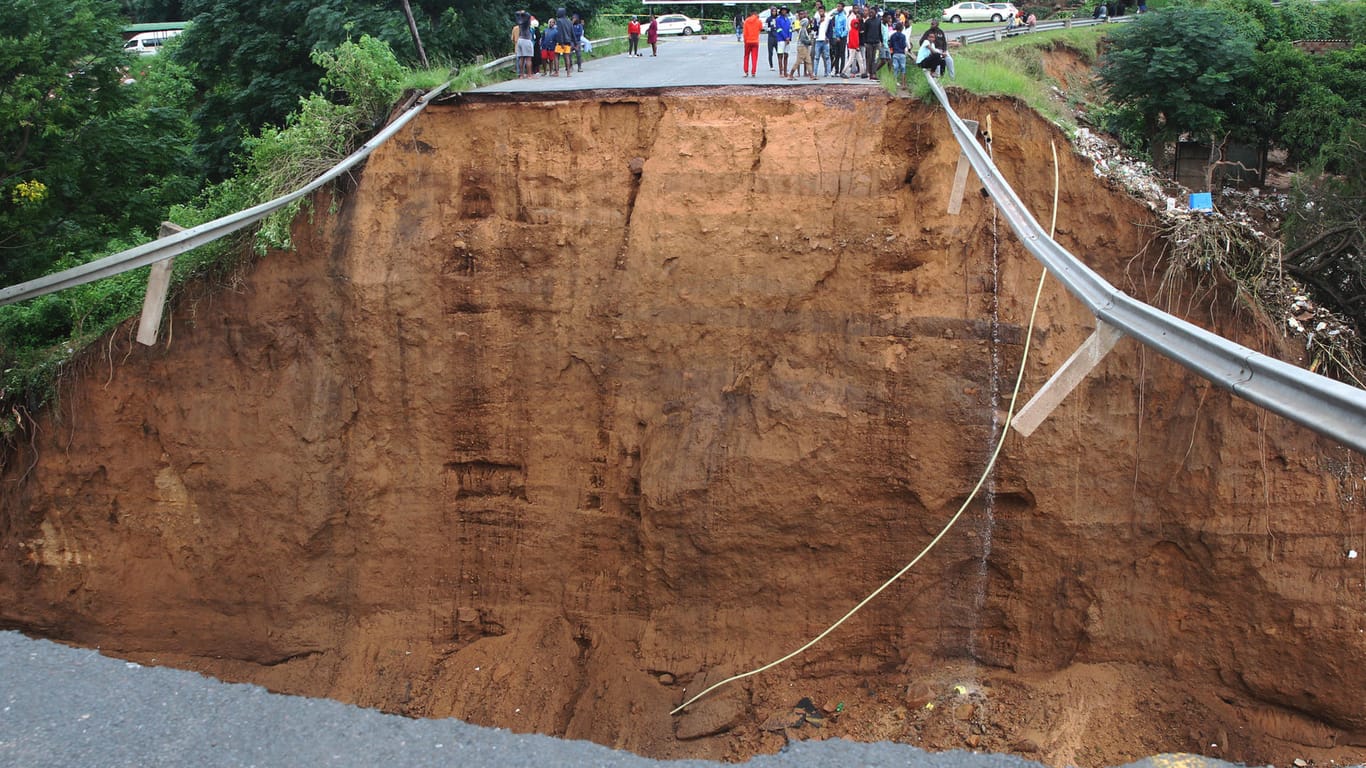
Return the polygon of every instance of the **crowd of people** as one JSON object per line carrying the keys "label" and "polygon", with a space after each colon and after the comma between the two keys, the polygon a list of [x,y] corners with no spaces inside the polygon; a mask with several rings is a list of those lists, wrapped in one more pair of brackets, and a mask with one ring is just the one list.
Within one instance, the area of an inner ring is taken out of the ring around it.
{"label": "crowd of people", "polygon": [[[880,10],[864,4],[848,5],[839,1],[832,13],[818,0],[813,11],[798,9],[794,15],[787,6],[771,6],[766,22],[756,10],[747,17],[736,15],[736,35],[743,43],[743,72],[746,77],[757,77],[761,39],[766,37],[769,68],[781,78],[817,80],[822,77],[877,79],[882,69],[889,67],[901,88],[905,88],[908,59],[934,76],[955,75],[947,38],[936,19],[932,19],[913,50],[911,21],[904,11]],[[511,34],[519,78],[571,76],[575,71],[582,72],[583,54],[591,50],[580,14],[568,15],[562,6],[553,20],[543,25],[528,11],[518,11]],[[643,32],[652,56],[658,56],[658,18],[652,14],[644,25],[634,14],[627,23],[627,56],[641,57],[640,40]]]}
{"label": "crowd of people", "polygon": [[570,77],[575,70],[582,73],[583,53],[591,50],[591,45],[585,37],[583,20],[579,14],[568,16],[564,7],[557,10],[555,19],[542,26],[530,12],[523,10],[516,12],[516,21],[511,34],[517,60],[517,71],[519,79],[540,76],[558,76],[562,70],[565,77]]}
{"label": "crowd of people", "polygon": [[1007,17],[1006,32],[1012,32],[1027,31],[1031,32],[1035,30],[1037,19],[1036,15],[1032,13],[1026,14],[1022,9]]}
{"label": "crowd of people", "polygon": [[[802,78],[813,80],[825,77],[876,79],[883,68],[890,68],[899,85],[904,88],[912,34],[911,21],[904,11],[879,10],[867,5],[837,3],[833,12],[828,12],[822,2],[817,2],[814,11],[799,9],[794,15],[786,6],[770,8],[765,22],[756,10],[743,19],[737,17],[737,34],[744,45],[742,64],[744,77],[758,77],[760,38],[766,38],[769,70],[776,70],[779,77],[791,80]],[[913,63],[939,77],[946,69],[951,78],[954,73],[947,37],[935,18],[919,39]]]}

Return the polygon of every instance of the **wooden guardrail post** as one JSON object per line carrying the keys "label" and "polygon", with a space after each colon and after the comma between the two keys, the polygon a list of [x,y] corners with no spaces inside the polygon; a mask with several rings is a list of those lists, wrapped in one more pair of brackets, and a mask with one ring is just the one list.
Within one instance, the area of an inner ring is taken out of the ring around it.
{"label": "wooden guardrail post", "polygon": [[1098,319],[1096,329],[1041,388],[1028,403],[1020,409],[1012,420],[1010,426],[1027,438],[1086,377],[1104,358],[1124,335],[1120,330]]}
{"label": "wooden guardrail post", "polygon": [[[174,258],[169,258],[152,264],[136,339],[140,343],[149,346],[155,345],[172,276]],[[185,229],[171,222],[163,222],[158,237],[166,237]]]}
{"label": "wooden guardrail post", "polygon": [[[966,154],[960,151],[948,208],[948,214],[957,215],[960,211],[965,190],[968,173],[970,169],[970,162]],[[975,137],[979,126],[977,121],[964,120],[964,122]]]}

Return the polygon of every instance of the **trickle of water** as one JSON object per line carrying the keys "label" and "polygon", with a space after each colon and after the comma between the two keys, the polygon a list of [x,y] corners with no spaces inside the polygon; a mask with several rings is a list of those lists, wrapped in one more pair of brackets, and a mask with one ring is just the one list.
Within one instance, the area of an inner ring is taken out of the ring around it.
{"label": "trickle of water", "polygon": [[[989,304],[988,308],[990,336],[989,391],[990,431],[987,443],[988,458],[999,439],[1002,426],[1000,415],[1001,387],[1001,337],[999,304],[1000,268],[996,213],[993,209],[993,244],[990,263]],[[987,597],[988,575],[988,564],[992,549],[994,525],[994,506],[996,487],[996,474],[994,466],[986,478],[981,492],[983,513],[978,520],[976,539],[981,543],[981,553],[977,563],[973,601],[973,622],[968,632],[968,651],[973,658],[978,658],[977,638],[982,612]]]}

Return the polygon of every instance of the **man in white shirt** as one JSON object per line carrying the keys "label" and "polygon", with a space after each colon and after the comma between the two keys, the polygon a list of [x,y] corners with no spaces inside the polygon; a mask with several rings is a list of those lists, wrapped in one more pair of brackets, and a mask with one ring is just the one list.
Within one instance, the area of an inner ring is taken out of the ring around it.
{"label": "man in white shirt", "polygon": [[816,35],[812,66],[813,74],[819,75],[820,65],[824,60],[826,76],[831,73],[830,45],[828,32],[831,25],[831,18],[827,16],[823,6],[818,5],[815,19]]}

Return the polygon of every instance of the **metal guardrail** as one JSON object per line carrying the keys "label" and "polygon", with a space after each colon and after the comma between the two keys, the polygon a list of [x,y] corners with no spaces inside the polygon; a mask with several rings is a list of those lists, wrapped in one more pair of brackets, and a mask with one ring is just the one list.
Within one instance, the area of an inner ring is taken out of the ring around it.
{"label": "metal guardrail", "polygon": [[[345,159],[300,189],[265,203],[67,270],[8,287],[0,290],[0,307],[102,279],[178,256],[202,245],[250,226],[348,172],[424,110],[428,104],[452,85],[450,80],[420,97],[413,107],[397,118]],[[508,66],[515,61],[515,54],[485,63],[482,68],[492,70]],[[619,39],[615,37],[591,41],[595,45]]]}
{"label": "metal guardrail", "polygon": [[[953,133],[980,179],[1026,248],[1099,318],[1225,389],[1366,454],[1366,392],[1261,354],[1135,300],[1115,288],[1052,240],[1032,217],[950,105],[939,83],[927,74],[927,80],[947,114]],[[0,290],[0,306],[21,301],[104,278],[170,258],[248,226],[317,189],[351,169],[423,111],[430,102],[450,86],[450,81],[420,97],[416,104],[336,166],[302,188],[275,200],[74,268]],[[516,57],[506,56],[483,65],[488,69],[505,66]]]}
{"label": "metal guardrail", "polygon": [[[1109,23],[1121,23],[1133,21],[1138,15],[1124,15],[1110,18],[1106,20],[1088,18],[1038,22],[1033,31],[1037,32],[1098,25]],[[1009,31],[1004,27],[994,27],[986,30],[953,36],[965,45],[969,44],[996,41],[1017,35],[1030,33],[1027,29],[1018,27]]]}
{"label": "metal guardrail", "polygon": [[423,95],[413,107],[393,121],[344,160],[303,187],[282,197],[151,242],[57,273],[5,288],[0,291],[0,307],[109,277],[171,258],[251,225],[321,187],[354,167],[425,109],[428,103],[450,85],[450,81]]}
{"label": "metal guardrail", "polygon": [[1024,246],[1098,318],[1222,388],[1360,452],[1366,453],[1366,390],[1356,388],[1262,354],[1157,309],[1118,290],[1052,239],[1030,214],[965,123],[955,113],[938,81],[926,73],[928,83],[946,112],[954,136],[984,186]]}

